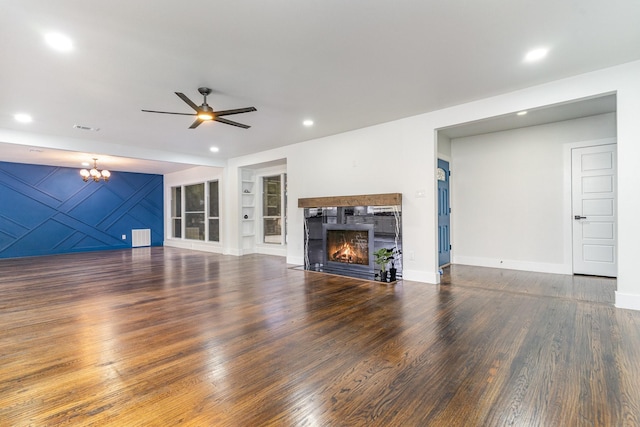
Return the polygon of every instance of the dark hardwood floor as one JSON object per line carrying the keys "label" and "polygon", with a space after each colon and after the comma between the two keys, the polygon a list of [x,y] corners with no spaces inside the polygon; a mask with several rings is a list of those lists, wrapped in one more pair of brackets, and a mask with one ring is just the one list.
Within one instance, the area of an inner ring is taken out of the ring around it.
{"label": "dark hardwood floor", "polygon": [[235,257],[169,248],[147,248],[0,261],[0,426],[456,426],[640,426],[640,312],[613,308],[614,279],[554,275],[460,266],[448,268],[441,286],[404,281],[395,286],[289,269],[282,258],[256,255]]}

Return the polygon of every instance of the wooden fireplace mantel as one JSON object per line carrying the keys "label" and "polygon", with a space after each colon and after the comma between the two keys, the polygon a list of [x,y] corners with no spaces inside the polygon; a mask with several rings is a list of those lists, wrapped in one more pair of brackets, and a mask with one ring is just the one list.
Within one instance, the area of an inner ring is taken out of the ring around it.
{"label": "wooden fireplace mantel", "polygon": [[298,198],[298,208],[342,207],[349,206],[382,206],[401,205],[402,199],[402,193],[388,193],[386,194],[372,194],[364,195],[342,196],[317,197],[311,198]]}

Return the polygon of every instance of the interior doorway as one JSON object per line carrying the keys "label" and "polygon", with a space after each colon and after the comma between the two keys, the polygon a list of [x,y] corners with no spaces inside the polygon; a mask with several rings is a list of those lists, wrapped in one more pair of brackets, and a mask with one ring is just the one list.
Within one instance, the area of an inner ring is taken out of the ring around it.
{"label": "interior doorway", "polygon": [[[593,145],[596,139],[601,146],[615,141],[615,119],[612,133],[608,133],[611,120],[607,118],[616,112],[616,96],[614,92],[582,99],[578,99],[528,110],[526,115],[519,115],[514,112],[436,129],[436,156],[456,163],[457,176],[462,177],[459,168],[468,171],[469,165],[483,165],[480,161],[467,158],[455,158],[459,151],[452,153],[452,144],[466,138],[477,138],[506,131],[533,128],[538,126],[569,122],[573,120],[603,117],[602,122],[598,129],[608,129],[586,134],[578,132],[576,143],[565,137],[566,133],[558,134],[566,142],[561,154],[563,164],[559,166],[557,150],[553,158],[554,174],[562,170],[562,184],[557,180],[550,184],[553,191],[553,203],[545,203],[549,195],[538,187],[527,187],[532,191],[543,191],[545,200],[538,200],[540,209],[531,209],[523,211],[529,213],[542,210],[547,214],[554,208],[551,227],[543,220],[544,216],[528,217],[531,225],[525,222],[523,230],[533,230],[537,225],[548,232],[542,236],[523,233],[530,253],[523,254],[515,250],[501,253],[499,245],[504,242],[513,246],[514,238],[510,234],[505,241],[503,236],[488,235],[482,221],[464,214],[473,211],[474,206],[459,204],[460,200],[477,200],[469,195],[469,186],[482,185],[484,189],[492,184],[486,182],[487,174],[483,175],[480,167],[472,170],[478,180],[464,181],[464,188],[458,188],[459,178],[453,185],[456,198],[451,199],[461,216],[452,217],[449,233],[450,244],[457,246],[456,253],[450,252],[450,261],[454,263],[565,274],[573,274],[573,251],[572,234],[573,221],[571,199],[571,148],[585,145],[586,140]],[[504,169],[490,159],[485,165],[486,172],[500,182],[504,179]],[[438,221],[436,247],[439,265],[443,240],[440,236],[440,221]],[[525,148],[521,157],[512,156],[513,161],[510,165],[518,164],[519,160],[526,161],[528,152]],[[471,242],[489,242],[495,244],[486,248],[467,244]],[[509,176],[519,176],[520,169],[510,171]],[[483,212],[494,212],[485,203]],[[553,135],[544,142],[558,141]],[[552,247],[555,252],[546,251],[541,247]],[[517,180],[511,179],[509,183],[515,185]],[[498,145],[492,140],[488,140],[489,144]],[[479,153],[486,153],[490,151],[486,148]],[[438,199],[436,209],[440,212]],[[518,255],[510,259],[509,254]],[[540,170],[546,170],[543,163]],[[593,135],[592,141],[586,136]],[[486,169],[487,163],[493,166]],[[487,223],[496,224],[489,219]]]}
{"label": "interior doorway", "polygon": [[573,270],[574,274],[583,274],[612,277],[617,277],[617,215],[616,144],[609,144],[596,146],[573,148],[571,153],[572,201]]}
{"label": "interior doorway", "polygon": [[437,170],[438,190],[438,257],[439,267],[449,265],[451,261],[450,215],[451,211],[450,206],[450,185],[449,181],[450,175],[449,162],[439,158]]}

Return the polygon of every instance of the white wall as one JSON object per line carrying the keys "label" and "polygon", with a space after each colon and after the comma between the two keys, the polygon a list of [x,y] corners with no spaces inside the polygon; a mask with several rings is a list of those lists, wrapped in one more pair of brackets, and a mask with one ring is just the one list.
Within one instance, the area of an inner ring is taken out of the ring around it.
{"label": "white wall", "polygon": [[[437,270],[424,267],[435,257],[435,247],[423,244],[424,241],[432,241],[435,237],[435,218],[429,210],[429,201],[435,197],[434,176],[434,164],[425,163],[425,159],[432,158],[434,151],[433,131],[429,132],[418,118],[409,118],[293,146],[288,159],[289,193],[290,201],[294,202],[303,197],[352,195],[386,193],[399,193],[403,194],[402,207],[403,246],[404,250],[403,275],[405,279],[434,283],[438,280]],[[303,210],[294,205],[290,210],[290,226],[289,253],[291,261],[302,263],[303,245]]]}
{"label": "white wall", "polygon": [[164,245],[169,246],[220,253],[223,252],[223,247],[221,242],[209,242],[172,238],[171,203],[172,197],[171,192],[171,188],[177,186],[196,184],[214,180],[219,180],[220,214],[220,225],[221,223],[220,237],[221,241],[229,238],[222,224],[226,223],[225,211],[226,201],[225,182],[222,168],[204,166],[200,166],[182,171],[164,175],[164,196],[165,204],[164,208],[165,226],[165,238]]}
{"label": "white wall", "polygon": [[640,186],[640,128],[640,63],[636,61],[625,67],[618,67],[612,72],[611,79],[615,79],[619,89],[617,94],[618,110],[617,117],[618,131],[618,243],[619,257],[616,302],[616,307],[640,310],[640,271],[637,266],[640,258],[640,222],[637,218],[637,214],[640,210],[640,199],[638,190]]}
{"label": "white wall", "polygon": [[616,115],[612,113],[574,120],[455,139],[451,141],[452,170],[451,185],[453,263],[567,274],[572,274],[571,240],[564,237],[571,233],[570,223],[565,219],[572,213],[567,209],[570,196],[564,187],[566,168],[564,151],[567,144],[616,137]]}
{"label": "white wall", "polygon": [[[640,309],[640,271],[635,266],[640,255],[640,222],[634,217],[640,210],[640,199],[637,195],[640,173],[637,165],[640,158],[640,119],[640,61],[581,75],[384,124],[230,160],[225,174],[230,189],[238,189],[237,168],[243,165],[286,158],[289,181],[289,226],[288,262],[302,265],[303,237],[302,209],[297,209],[297,199],[301,197],[396,192],[403,193],[403,213],[404,279],[437,283],[436,198],[435,170],[437,154],[436,129],[487,118],[603,94],[616,93],[618,102],[617,127],[619,191],[618,195],[619,255],[618,289],[616,296],[616,306]],[[229,228],[236,233],[228,240],[231,253],[238,240],[237,218],[230,218]],[[237,194],[230,193],[230,210],[237,209]]]}
{"label": "white wall", "polygon": [[437,142],[438,158],[448,161],[452,160],[451,159],[451,139],[445,135],[441,132],[438,132],[437,138]]}

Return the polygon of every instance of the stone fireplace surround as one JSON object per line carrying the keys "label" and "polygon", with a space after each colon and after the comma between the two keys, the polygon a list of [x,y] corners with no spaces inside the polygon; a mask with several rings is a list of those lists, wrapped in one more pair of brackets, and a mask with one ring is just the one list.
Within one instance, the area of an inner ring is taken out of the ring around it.
{"label": "stone fireplace surround", "polygon": [[[298,207],[304,209],[304,225],[305,233],[304,248],[305,270],[316,271],[361,278],[369,280],[380,280],[376,277],[379,267],[373,261],[373,252],[381,248],[402,248],[402,229],[401,212],[402,198],[400,193],[307,198],[298,199]],[[327,254],[327,230],[343,230],[347,240],[357,240],[357,244],[368,254],[368,263],[357,262],[350,256],[359,257],[363,255],[351,253],[351,248],[347,249],[345,254],[335,252]],[[396,259],[395,266],[398,270],[398,278],[402,277],[402,259]]]}

